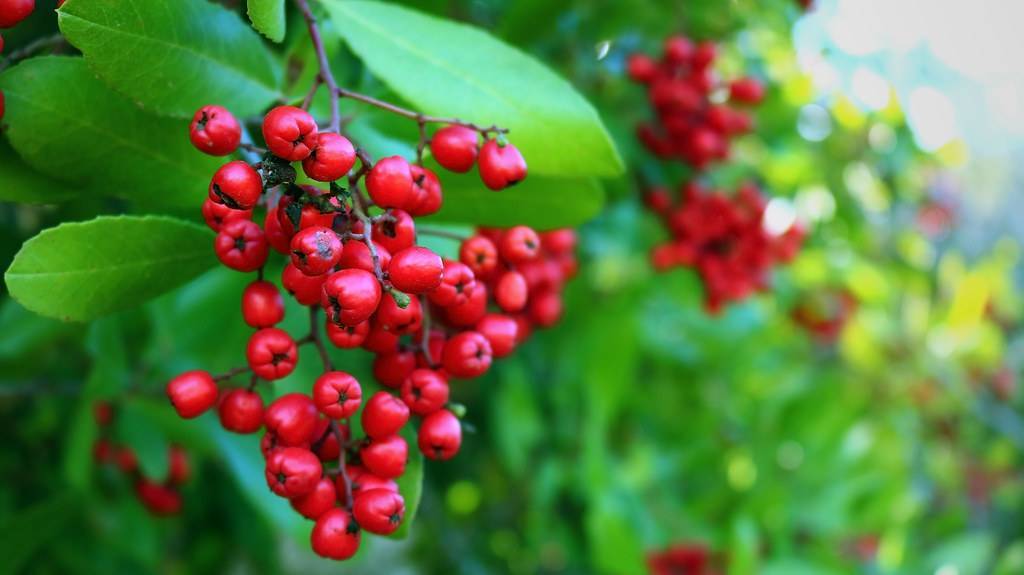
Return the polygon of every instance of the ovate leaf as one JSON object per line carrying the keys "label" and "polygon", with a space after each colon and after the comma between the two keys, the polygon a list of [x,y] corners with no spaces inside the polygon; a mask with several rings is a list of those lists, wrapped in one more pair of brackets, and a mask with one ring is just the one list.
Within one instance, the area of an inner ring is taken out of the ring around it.
{"label": "ovate leaf", "polygon": [[275,42],[280,42],[284,39],[286,30],[285,0],[247,0],[247,13],[254,29]]}
{"label": "ovate leaf", "polygon": [[213,266],[216,262],[212,247],[213,233],[198,225],[167,217],[118,216],[97,218],[86,222],[68,223],[44,231],[24,244],[5,274],[5,280],[11,295],[25,307],[42,315],[69,320],[88,320],[119,310],[130,308],[178,286]]}
{"label": "ovate leaf", "polygon": [[44,175],[103,194],[133,199],[147,204],[198,207],[210,180],[220,161],[197,152],[190,144],[187,135],[187,122],[156,117],[143,112],[95,78],[81,58],[43,57],[28,60],[0,74],[0,88],[6,96],[7,108],[5,118],[8,138],[15,149],[30,166]]}
{"label": "ovate leaf", "polygon": [[60,27],[66,38],[84,54],[90,66],[110,85],[136,102],[158,113],[180,117],[190,116],[201,106],[210,103],[222,104],[240,117],[258,112],[280,96],[281,71],[260,39],[237,15],[218,5],[204,0],[178,0],[167,2],[156,2],[149,0],[70,0],[58,11]]}
{"label": "ovate leaf", "polygon": [[535,59],[473,27],[430,16],[405,8],[377,2],[348,0],[323,0],[341,36],[373,73],[403,98],[427,114],[455,117],[487,125],[495,123],[511,130],[509,138],[523,153],[532,174],[567,176],[613,176],[622,173],[623,165],[611,139],[594,109],[572,86]]}

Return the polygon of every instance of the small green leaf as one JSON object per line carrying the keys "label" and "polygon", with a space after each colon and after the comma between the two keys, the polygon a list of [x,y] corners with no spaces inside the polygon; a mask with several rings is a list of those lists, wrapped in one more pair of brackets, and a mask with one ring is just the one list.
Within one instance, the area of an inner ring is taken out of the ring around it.
{"label": "small green leaf", "polygon": [[108,0],[94,1],[70,0],[58,11],[60,27],[66,38],[84,54],[89,64],[107,83],[139,104],[158,113],[179,117],[189,117],[202,105],[214,103],[227,107],[239,117],[259,112],[280,96],[281,70],[259,38],[237,15],[221,6],[202,0],[176,0],[172,2],[155,2],[148,0]]}
{"label": "small green leaf", "polygon": [[378,2],[346,0],[323,0],[325,6],[342,37],[373,73],[403,98],[427,114],[455,117],[487,125],[494,123],[510,129],[509,138],[523,153],[532,174],[568,176],[614,176],[623,173],[623,164],[610,137],[595,110],[572,86],[535,59],[475,28],[430,16],[406,8]]}
{"label": "small green leaf", "polygon": [[254,28],[272,41],[280,43],[284,38],[286,30],[285,0],[247,0],[247,13]]}
{"label": "small green leaf", "polygon": [[108,195],[133,199],[147,204],[197,207],[220,160],[198,153],[187,140],[187,122],[155,117],[140,111],[128,100],[112,91],[96,78],[81,58],[59,57],[41,57],[27,60],[0,74],[0,87],[6,96],[7,108],[4,119],[11,144],[27,163],[42,174]]}
{"label": "small green leaf", "polygon": [[47,316],[80,321],[89,320],[115,311],[129,308],[178,286],[215,265],[216,261],[212,248],[212,232],[198,225],[168,217],[104,216],[86,222],[66,223],[44,231],[24,244],[5,274],[7,287],[13,297],[28,309]]}
{"label": "small green leaf", "polygon": [[138,459],[142,475],[151,480],[161,482],[167,478],[169,467],[169,445],[166,437],[153,420],[148,417],[144,411],[139,409],[130,401],[124,401],[119,404],[115,424],[115,435],[120,443],[129,447],[133,450]]}
{"label": "small green leaf", "polygon": [[405,516],[400,526],[390,537],[397,539],[407,538],[418,509],[422,495],[424,472],[424,459],[422,454],[416,446],[417,442],[416,432],[410,424],[403,428],[401,433],[409,445],[409,458],[403,475],[396,480],[405,504]]}

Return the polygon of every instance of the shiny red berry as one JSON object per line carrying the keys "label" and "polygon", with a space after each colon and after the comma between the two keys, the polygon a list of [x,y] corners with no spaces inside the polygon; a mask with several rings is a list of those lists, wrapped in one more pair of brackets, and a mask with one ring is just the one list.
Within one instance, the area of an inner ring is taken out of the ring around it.
{"label": "shiny red berry", "polygon": [[322,557],[337,560],[344,560],[353,557],[359,549],[361,538],[360,529],[348,510],[340,508],[333,508],[322,514],[317,520],[311,534],[311,546],[314,552]]}
{"label": "shiny red berry", "polygon": [[379,354],[394,353],[398,348],[399,336],[387,330],[375,319],[370,322],[370,329],[362,345],[363,348],[371,352]]}
{"label": "shiny red berry", "polygon": [[439,179],[430,169],[415,165],[411,165],[410,170],[413,177],[413,192],[405,209],[413,216],[424,216],[432,214],[439,210],[443,201],[443,196]]}
{"label": "shiny red berry", "polygon": [[418,445],[421,451],[427,458],[437,460],[448,460],[456,455],[461,445],[462,435],[460,422],[450,411],[442,409],[425,417],[418,432]]}
{"label": "shiny red berry", "polygon": [[247,346],[246,355],[249,366],[257,377],[267,380],[276,380],[287,376],[293,371],[297,362],[297,348],[295,342],[287,332],[277,328],[264,328],[254,333],[250,338]]}
{"label": "shiny red berry", "polygon": [[642,54],[633,54],[628,57],[627,62],[627,75],[634,81],[640,83],[648,83],[652,81],[657,74],[658,70],[657,65],[649,56]]}
{"label": "shiny red berry", "polygon": [[264,139],[270,152],[279,157],[290,162],[305,160],[316,145],[318,132],[315,120],[309,113],[299,108],[291,106],[278,106],[270,111],[265,117],[262,128]]}
{"label": "shiny red berry", "polygon": [[[373,255],[364,241],[360,240],[348,240],[344,244],[342,256],[338,263],[341,268],[348,268],[361,269],[371,273],[375,272]],[[374,249],[377,255],[377,260],[382,270],[386,270],[390,263],[391,257],[391,253],[378,242],[374,241]]]}
{"label": "shiny red berry", "polygon": [[258,224],[247,219],[238,219],[225,222],[221,227],[214,244],[215,252],[222,263],[226,266],[237,271],[246,272],[255,271],[265,264],[268,254],[268,246],[265,234]]}
{"label": "shiny red berry", "polygon": [[487,314],[476,324],[475,329],[487,339],[491,346],[493,357],[498,358],[508,356],[514,349],[518,339],[518,324],[512,317],[500,314]]}
{"label": "shiny red berry", "polygon": [[410,411],[408,406],[397,397],[385,391],[379,391],[372,396],[363,409],[361,416],[362,427],[367,436],[373,439],[381,439],[397,433],[409,419]]}
{"label": "shiny red berry", "polygon": [[321,302],[331,321],[341,325],[354,325],[366,320],[375,312],[381,300],[381,288],[379,283],[372,273],[359,269],[345,269],[331,274],[323,284]]}
{"label": "shiny red berry", "polygon": [[399,349],[390,353],[378,354],[373,361],[372,369],[375,379],[383,385],[393,388],[399,388],[408,376],[416,368],[416,357],[413,351],[406,349]]}
{"label": "shiny red berry", "polygon": [[692,42],[687,38],[677,34],[666,39],[664,43],[664,56],[666,61],[673,64],[683,64],[688,63],[693,56],[695,48]]}
{"label": "shiny red berry", "polygon": [[453,172],[462,173],[468,172],[473,166],[476,161],[479,144],[478,135],[476,131],[461,125],[449,125],[437,131],[431,139],[430,144],[431,153],[439,165]]}
{"label": "shiny red berry", "polygon": [[502,234],[498,247],[501,257],[512,264],[517,264],[532,260],[538,256],[541,245],[539,236],[533,229],[526,226],[516,226],[509,229]]}
{"label": "shiny red berry", "polygon": [[391,208],[406,209],[413,197],[413,177],[409,162],[400,156],[392,156],[381,159],[377,162],[366,176],[365,180],[367,191],[374,203],[378,206],[385,209]]}
{"label": "shiny red berry", "polygon": [[[394,480],[381,478],[371,473],[362,465],[350,464],[346,466],[346,474],[350,483],[352,494],[355,496],[362,492],[380,488],[398,492],[398,487]],[[337,479],[337,484],[339,496],[344,492],[343,476],[339,475]]]}
{"label": "shiny red berry", "polygon": [[275,209],[269,209],[265,217],[263,226],[265,235],[268,243],[275,251],[284,255],[289,255],[290,249],[290,242],[292,234],[287,233],[281,226]]}
{"label": "shiny red berry", "polygon": [[492,359],[492,352],[489,341],[477,331],[466,331],[456,335],[446,342],[442,355],[442,365],[449,374],[461,378],[474,378],[483,374],[489,369]]}
{"label": "shiny red berry", "polygon": [[377,488],[379,489],[364,490],[356,497],[353,507],[353,514],[360,527],[369,532],[381,535],[387,535],[393,533],[400,525],[404,517],[405,511],[404,500],[400,494],[390,490]]}
{"label": "shiny red berry", "polygon": [[225,394],[220,403],[218,409],[219,418],[223,427],[230,431],[243,434],[254,433],[262,427],[264,419],[264,404],[262,399],[257,393],[241,388],[231,390]]}
{"label": "shiny red berry", "polygon": [[292,498],[302,496],[310,493],[315,489],[322,474],[322,466],[320,461],[312,452],[307,449],[296,447],[285,447],[274,451],[268,457],[265,469],[265,477],[268,485],[273,492],[281,497]]}
{"label": "shiny red berry", "polygon": [[337,180],[345,176],[355,164],[356,154],[353,144],[345,137],[332,132],[318,133],[316,144],[309,156],[302,161],[303,171],[313,180],[324,182],[329,182]]}
{"label": "shiny red berry", "polygon": [[250,326],[259,329],[275,325],[283,319],[285,310],[283,300],[277,287],[270,282],[259,280],[251,283],[245,288],[242,298],[242,313],[244,321]]}
{"label": "shiny red berry", "polygon": [[291,240],[291,263],[306,275],[315,276],[322,275],[330,271],[337,263],[341,257],[343,248],[342,243],[334,231],[325,227],[315,226],[300,230]]}
{"label": "shiny red berry", "polygon": [[758,104],[764,99],[764,86],[757,80],[751,77],[747,77],[733,81],[730,85],[730,99],[744,104]]}
{"label": "shiny red berry", "polygon": [[449,306],[443,310],[448,323],[456,327],[469,327],[475,325],[487,313],[488,295],[488,290],[486,285],[478,281],[475,286],[464,303],[456,303]]}
{"label": "shiny red berry", "polygon": [[197,110],[190,124],[190,139],[192,143],[199,151],[214,156],[223,156],[233,153],[238,147],[241,136],[241,126],[235,117],[226,109],[220,106],[208,105]]}
{"label": "shiny red berry", "polygon": [[528,288],[526,279],[522,274],[515,270],[511,270],[504,273],[500,276],[494,290],[495,301],[502,310],[508,313],[514,313],[522,310],[526,306],[528,295]]}
{"label": "shiny red berry", "polygon": [[215,202],[224,204],[230,208],[244,210],[253,208],[257,203],[262,192],[262,180],[258,172],[245,162],[237,160],[226,163],[216,171],[209,186],[208,195],[209,199]]}
{"label": "shiny red berry", "polygon": [[482,235],[477,235],[467,239],[461,244],[459,253],[460,261],[471,269],[477,278],[487,278],[498,266],[498,251],[492,240]]}
{"label": "shiny red berry", "polygon": [[172,404],[180,417],[190,419],[198,416],[210,408],[216,403],[218,394],[217,386],[212,376],[207,371],[199,370],[194,370],[182,373],[171,380],[166,387],[166,392]]}
{"label": "shiny red berry", "polygon": [[552,291],[544,291],[533,296],[530,300],[528,310],[528,314],[531,321],[535,324],[541,327],[550,327],[557,323],[563,312],[563,304],[561,296],[558,292]]}
{"label": "shiny red berry", "polygon": [[264,414],[264,422],[268,430],[280,444],[288,446],[305,446],[310,443],[316,429],[319,417],[316,405],[311,398],[301,393],[288,393],[278,398],[269,405]]}
{"label": "shiny red berry", "polygon": [[340,326],[332,322],[328,319],[325,323],[327,336],[329,341],[338,348],[347,349],[359,347],[363,344],[370,330],[370,325],[369,321],[364,321],[352,326]]}
{"label": "shiny red berry", "polygon": [[305,306],[317,305],[321,301],[323,285],[328,278],[328,274],[317,276],[309,276],[305,274],[289,262],[283,269],[281,282],[286,291],[293,296],[298,303]]}
{"label": "shiny red berry", "polygon": [[382,438],[369,440],[360,450],[360,458],[363,464],[370,473],[383,479],[393,479],[401,476],[404,472],[408,457],[408,447],[406,442],[400,435],[394,435]]}
{"label": "shiny red berry", "polygon": [[403,292],[410,294],[419,294],[428,292],[438,287],[442,281],[444,270],[444,265],[439,255],[425,247],[413,246],[394,254],[387,269],[389,278],[393,286]]}
{"label": "shiny red berry", "polygon": [[303,516],[309,519],[316,520],[334,507],[337,498],[335,484],[331,479],[325,477],[321,477],[312,490],[307,494],[292,498],[290,502],[293,509]]}
{"label": "shiny red berry", "polygon": [[427,369],[417,369],[412,371],[403,383],[401,389],[402,399],[412,412],[418,415],[427,415],[442,408],[448,401],[450,392],[447,380],[435,370]]}
{"label": "shiny red berry", "polygon": [[373,225],[372,235],[374,240],[384,246],[392,255],[415,244],[416,239],[415,224],[410,214],[403,210],[393,209],[390,213],[390,217],[384,219]]}
{"label": "shiny red berry", "polygon": [[359,408],[362,402],[362,390],[356,378],[346,372],[338,371],[329,371],[318,377],[313,387],[313,400],[320,412],[328,417],[336,419],[345,419],[351,417]]}
{"label": "shiny red berry", "polygon": [[422,306],[416,297],[411,298],[405,308],[400,307],[392,295],[383,297],[377,310],[376,321],[386,330],[397,335],[406,335],[411,334],[419,330],[422,324]]}
{"label": "shiny red berry", "polygon": [[478,161],[479,172],[484,185],[493,190],[498,191],[513,185],[525,179],[527,172],[527,165],[521,154],[513,144],[500,145],[496,140],[488,140],[481,149]]}
{"label": "shiny red berry", "polygon": [[222,203],[217,203],[207,197],[204,200],[201,210],[204,219],[208,226],[215,232],[219,232],[222,225],[228,221],[239,219],[252,220],[252,210],[238,210],[232,209]]}
{"label": "shiny red berry", "polygon": [[438,287],[427,294],[430,302],[443,307],[465,303],[476,284],[475,276],[468,266],[458,261],[445,260],[441,283]]}

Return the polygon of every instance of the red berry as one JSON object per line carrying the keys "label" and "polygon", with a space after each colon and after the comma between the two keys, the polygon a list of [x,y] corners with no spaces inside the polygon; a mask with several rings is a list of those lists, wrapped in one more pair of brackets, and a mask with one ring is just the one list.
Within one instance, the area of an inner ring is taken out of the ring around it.
{"label": "red berry", "polygon": [[0,28],[11,28],[26,18],[33,12],[35,4],[35,0],[3,0],[0,4]]}
{"label": "red berry", "polygon": [[305,274],[289,262],[284,268],[282,274],[282,286],[302,305],[309,306],[318,304],[321,300],[322,294],[322,288],[328,277],[327,273],[317,276],[309,276]]}
{"label": "red berry", "polygon": [[268,458],[265,469],[265,477],[268,485],[273,492],[281,497],[292,498],[308,494],[314,490],[322,474],[322,466],[318,458],[310,450],[297,447],[285,447],[272,452]]}
{"label": "red berry", "polygon": [[430,142],[431,153],[439,165],[453,172],[462,173],[468,172],[473,166],[476,160],[479,146],[478,135],[475,130],[459,125],[449,125],[435,132]]}
{"label": "red berry", "polygon": [[518,324],[512,317],[499,314],[487,314],[477,323],[475,329],[487,339],[491,346],[493,357],[499,358],[507,356],[514,350],[518,337]]}
{"label": "red berry", "polygon": [[370,473],[384,479],[395,479],[404,473],[408,457],[408,447],[405,440],[400,435],[393,435],[383,438],[370,440],[360,449],[360,456],[362,463]]}
{"label": "red berry", "polygon": [[523,274],[513,270],[503,273],[500,277],[495,287],[494,294],[495,300],[499,307],[504,311],[510,313],[521,311],[526,305],[528,294],[528,289],[527,282]]}
{"label": "red berry", "polygon": [[269,405],[264,414],[264,422],[268,431],[272,434],[279,444],[289,446],[307,446],[315,433],[318,422],[318,412],[314,401],[309,397],[301,393],[288,393],[278,398]]}
{"label": "red berry", "polygon": [[229,220],[223,224],[215,240],[215,252],[222,263],[226,266],[237,271],[247,272],[255,271],[265,264],[268,254],[268,246],[265,235],[259,225],[247,219]]}
{"label": "red berry", "polygon": [[666,39],[664,43],[664,56],[666,61],[673,64],[683,64],[688,63],[693,56],[694,52],[694,46],[690,40],[684,36],[676,35]]}
{"label": "red berry", "polygon": [[575,251],[578,240],[575,230],[568,228],[563,228],[540,233],[542,248],[553,254],[569,254]]}
{"label": "red berry", "polygon": [[270,152],[279,157],[290,162],[305,160],[317,143],[317,126],[315,121],[309,113],[299,108],[291,106],[278,106],[270,111],[265,117],[262,128],[264,139]]}
{"label": "red berry", "polygon": [[410,299],[408,305],[402,309],[396,302],[394,297],[383,297],[377,311],[376,320],[382,328],[397,335],[405,335],[413,333],[419,330],[422,324],[422,309],[419,300],[414,297]]}
{"label": "red berry", "polygon": [[336,491],[334,482],[330,478],[322,477],[317,482],[312,490],[307,494],[292,498],[290,502],[293,509],[303,516],[309,519],[316,520],[324,514],[332,509],[336,501]]}
{"label": "red berry", "polygon": [[372,273],[359,269],[345,269],[331,274],[323,284],[321,302],[331,321],[340,325],[354,325],[366,320],[371,316],[381,302],[381,288],[379,283]]}
{"label": "red berry", "polygon": [[414,220],[405,210],[393,209],[390,213],[391,218],[385,218],[374,225],[372,230],[373,240],[384,246],[392,255],[415,244],[416,236]]}
{"label": "red berry", "polygon": [[343,246],[335,231],[325,227],[315,226],[300,230],[291,240],[291,263],[302,272],[307,275],[314,276],[323,275],[332,269],[341,257]]}
{"label": "red berry", "polygon": [[238,147],[241,136],[241,125],[229,111],[221,106],[207,105],[199,109],[195,114],[190,125],[190,139],[192,143],[199,151],[214,156],[223,156],[233,153]]}
{"label": "red berry", "polygon": [[285,232],[282,228],[277,216],[277,209],[269,209],[265,217],[263,226],[265,235],[270,246],[276,251],[284,255],[289,255],[290,251],[290,246],[291,234]]}
{"label": "red berry", "polygon": [[[346,474],[349,480],[351,489],[353,496],[357,496],[361,492],[379,488],[386,489],[396,492],[400,491],[394,480],[381,478],[371,473],[362,465],[357,465],[351,464],[346,466]],[[337,478],[337,484],[339,496],[344,492],[343,478],[340,474]]]}
{"label": "red berry", "polygon": [[435,369],[439,367],[444,346],[447,340],[446,334],[439,330],[432,330],[428,337],[427,348],[430,356],[429,361],[425,354],[421,350],[416,353],[416,366],[422,368],[428,368]]}
{"label": "red berry", "polygon": [[311,179],[323,182],[329,182],[337,180],[346,175],[354,165],[356,160],[356,153],[353,145],[347,138],[332,132],[318,134],[316,143],[309,156],[302,161],[303,170]]}
{"label": "red berry", "polygon": [[218,392],[216,383],[208,371],[194,370],[185,372],[172,379],[166,386],[166,392],[172,404],[180,417],[190,419],[198,416],[216,404]]}
{"label": "red berry", "polygon": [[313,385],[313,400],[320,412],[328,417],[336,419],[345,419],[351,417],[360,407],[362,400],[362,393],[361,388],[356,378],[346,372],[338,371],[330,371],[321,375]]}
{"label": "red berry", "polygon": [[257,203],[262,192],[262,180],[258,172],[245,162],[237,160],[226,163],[215,172],[209,187],[208,196],[210,200],[227,205],[229,208],[245,210],[253,208]]}
{"label": "red berry", "polygon": [[93,415],[95,421],[99,427],[105,427],[111,423],[113,416],[113,409],[109,402],[101,401],[95,403],[93,406]]}
{"label": "red berry", "polygon": [[331,343],[337,347],[347,349],[358,347],[363,344],[370,330],[370,321],[364,321],[352,326],[339,326],[332,322],[328,319],[325,323],[327,336]]}
{"label": "red berry", "polygon": [[764,88],[760,82],[753,78],[747,77],[733,81],[730,86],[730,99],[745,104],[757,104],[761,102],[764,96]]}
{"label": "red berry", "polygon": [[383,209],[394,208],[405,209],[410,205],[410,201],[413,197],[413,176],[408,161],[399,156],[391,156],[379,160],[366,176],[365,181],[367,191],[375,204]]}
{"label": "red berry", "polygon": [[361,538],[360,529],[347,509],[333,508],[322,514],[317,520],[311,534],[311,546],[314,552],[323,557],[338,560],[344,560],[353,557],[359,549]]}
{"label": "red berry", "polygon": [[387,330],[377,321],[370,321],[370,329],[362,345],[363,348],[374,353],[380,354],[393,353],[398,349],[398,344],[399,336]]}
{"label": "red berry", "polygon": [[487,286],[478,281],[465,303],[459,304],[454,304],[444,309],[445,317],[448,323],[455,327],[469,327],[474,325],[487,313],[487,299],[488,293]]}
{"label": "red berry", "polygon": [[544,291],[531,298],[529,305],[528,315],[533,323],[541,327],[551,327],[560,320],[563,310],[563,306],[562,299],[559,293],[552,291]]}
{"label": "red berry", "polygon": [[639,83],[648,83],[653,80],[658,71],[656,63],[648,56],[641,54],[632,54],[627,60],[627,73],[632,80]]}
{"label": "red berry", "polygon": [[[361,240],[349,240],[344,243],[342,256],[338,263],[339,267],[344,268],[348,268],[361,269],[371,273],[374,272],[373,256],[366,244]],[[377,254],[378,262],[382,270],[386,270],[390,264],[391,258],[390,252],[379,243],[374,241],[374,247]]]}
{"label": "red berry", "polygon": [[478,161],[479,172],[484,185],[493,190],[498,191],[513,185],[525,179],[527,172],[527,165],[517,148],[511,144],[500,145],[496,140],[487,140],[481,149]]}
{"label": "red berry", "polygon": [[230,431],[243,434],[254,433],[262,427],[264,419],[264,406],[262,398],[256,393],[242,388],[238,388],[230,391],[223,397],[218,408],[219,418],[223,427]]}
{"label": "red berry", "polygon": [[440,209],[443,199],[440,182],[437,177],[431,170],[415,165],[411,165],[410,170],[413,177],[413,192],[406,209],[412,216],[425,216],[435,213]]}
{"label": "red berry", "polygon": [[703,41],[698,44],[694,50],[691,62],[694,67],[698,69],[702,69],[708,67],[715,59],[717,55],[717,50],[715,44],[710,41]]}
{"label": "red berry", "polygon": [[460,247],[460,261],[470,268],[477,278],[487,278],[496,268],[498,264],[498,251],[492,240],[481,235],[477,235],[465,240]]}
{"label": "red berry", "polygon": [[[331,198],[329,202],[333,209],[323,212],[315,203],[306,203],[301,206],[297,222],[292,222],[289,206],[298,200],[286,195],[280,199],[274,212],[281,230],[290,238],[296,231],[313,226],[332,227],[337,214],[337,209],[341,207],[340,201],[336,198]],[[306,194],[315,197],[323,196],[326,191],[310,186],[301,186]]]}
{"label": "red berry", "polygon": [[272,326],[280,322],[284,316],[284,304],[280,292],[274,284],[261,280],[250,283],[245,289],[242,298],[242,313],[244,321],[250,326],[258,329]]}
{"label": "red berry", "polygon": [[439,460],[447,460],[452,458],[458,451],[461,445],[462,434],[460,422],[450,411],[442,409],[431,414],[424,418],[418,433],[418,445],[422,453],[430,459]]}
{"label": "red berry", "polygon": [[249,339],[246,354],[249,366],[258,377],[267,380],[276,380],[287,376],[293,371],[297,362],[297,347],[291,336],[286,332],[277,328],[264,328],[254,333]]}
{"label": "red berry", "polygon": [[367,403],[361,415],[361,421],[364,432],[372,439],[381,439],[399,432],[408,420],[410,413],[409,407],[398,398],[385,391],[379,391],[373,395]]}
{"label": "red berry", "polygon": [[445,345],[442,355],[442,364],[447,372],[456,377],[463,378],[474,378],[480,376],[489,369],[492,359],[492,352],[490,344],[484,336],[474,331],[465,331],[449,339]]}
{"label": "red berry", "polygon": [[222,225],[228,221],[239,219],[252,219],[252,210],[238,210],[232,209],[222,203],[218,203],[213,201],[207,197],[204,200],[201,211],[204,219],[210,229],[218,233]]}
{"label": "red berry", "polygon": [[442,281],[444,270],[444,265],[439,255],[425,247],[413,246],[396,253],[392,258],[387,269],[389,278],[393,286],[403,292],[410,294],[419,294],[428,292],[438,287]]}
{"label": "red berry", "polygon": [[180,493],[171,487],[165,486],[147,479],[139,479],[135,485],[136,494],[145,507],[154,514],[163,516],[176,514],[180,512],[182,505]]}
{"label": "red berry", "polygon": [[539,236],[533,229],[526,226],[516,226],[506,231],[502,234],[498,247],[501,257],[510,263],[517,264],[532,260],[538,256],[541,244]]}
{"label": "red berry", "polygon": [[361,528],[372,533],[383,535],[391,534],[401,525],[405,512],[404,500],[400,494],[390,490],[377,488],[379,489],[363,490],[355,499],[353,510],[353,516]]}
{"label": "red berry", "polygon": [[444,307],[464,304],[468,299],[470,294],[476,285],[475,276],[468,266],[458,261],[444,260],[444,264],[442,281],[438,287],[428,293],[428,299],[436,305]]}
{"label": "red berry", "polygon": [[340,443],[338,435],[331,428],[331,419],[321,417],[318,421],[317,426],[312,436],[311,448],[321,461],[330,462],[336,462],[341,452],[341,445],[350,439],[350,430],[348,426],[344,424],[337,424],[342,437]]}
{"label": "red berry", "polygon": [[436,371],[428,369],[415,369],[406,379],[401,388],[402,399],[412,412],[421,415],[427,415],[442,408],[447,402],[449,398],[449,386],[446,379]]}
{"label": "red berry", "polygon": [[393,388],[399,388],[416,366],[416,357],[414,352],[410,350],[400,349],[390,353],[378,354],[373,361],[372,369],[375,379],[383,385]]}
{"label": "red berry", "polygon": [[184,483],[189,479],[191,472],[187,454],[180,446],[172,445],[169,449],[169,454],[168,483],[175,485],[180,485]]}
{"label": "red berry", "polygon": [[111,461],[114,456],[113,449],[109,442],[103,439],[98,439],[93,445],[93,450],[92,452],[94,460],[98,463],[107,463]]}

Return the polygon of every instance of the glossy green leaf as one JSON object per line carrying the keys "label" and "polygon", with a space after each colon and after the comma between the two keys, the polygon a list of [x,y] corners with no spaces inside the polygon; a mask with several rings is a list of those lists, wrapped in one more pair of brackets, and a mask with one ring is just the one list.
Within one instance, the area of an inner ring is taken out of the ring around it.
{"label": "glossy green leaf", "polygon": [[286,23],[285,0],[247,0],[247,13],[254,29],[275,42],[280,42],[284,39],[286,30]]}
{"label": "glossy green leaf", "polygon": [[169,464],[169,443],[159,427],[144,411],[136,408],[133,402],[125,401],[118,404],[118,411],[114,426],[116,435],[120,443],[131,448],[137,457],[142,475],[155,481],[162,481],[168,476]]}
{"label": "glossy green leaf", "polygon": [[613,143],[595,110],[571,85],[533,58],[475,28],[430,16],[408,9],[378,2],[345,0],[324,0],[324,4],[343,38],[370,70],[403,98],[427,114],[450,116],[488,125],[497,124],[510,129],[509,139],[523,152],[533,174],[568,176],[613,176],[622,173],[623,165]]}
{"label": "glossy green leaf", "polygon": [[43,57],[30,59],[0,74],[0,89],[5,93],[7,135],[13,147],[30,166],[48,176],[88,188],[95,193],[132,199],[146,204],[197,207],[220,160],[198,153],[187,140],[187,122],[156,117],[140,111],[125,98],[113,92],[95,77],[81,58]]}
{"label": "glossy green leaf", "polygon": [[167,217],[107,216],[84,222],[66,223],[44,231],[24,244],[5,274],[5,281],[12,296],[27,308],[42,315],[70,320],[89,320],[115,311],[129,308],[180,285],[213,266],[217,261],[212,249],[212,233],[199,225]]}
{"label": "glossy green leaf", "polygon": [[59,11],[60,28],[68,40],[84,54],[90,66],[109,84],[139,104],[158,113],[179,117],[190,117],[198,107],[210,103],[223,105],[239,116],[257,113],[280,96],[281,71],[258,36],[237,15],[218,5],[204,0],[177,0],[173,2],[155,2],[144,0],[69,0]]}
{"label": "glossy green leaf", "polygon": [[33,170],[21,160],[4,140],[0,140],[0,182],[4,182],[0,189],[0,201],[4,201],[37,204],[45,204],[61,202],[73,197],[78,191],[74,186],[51,179]]}

